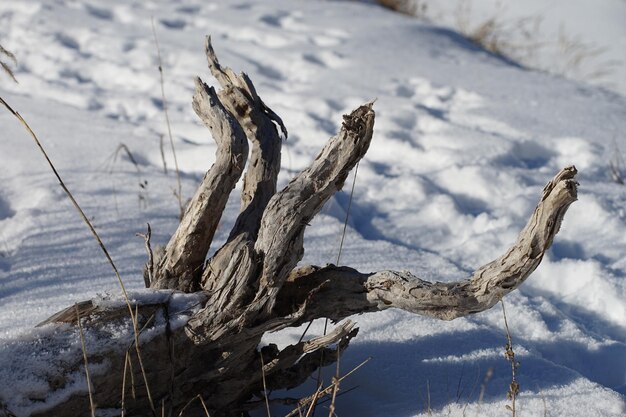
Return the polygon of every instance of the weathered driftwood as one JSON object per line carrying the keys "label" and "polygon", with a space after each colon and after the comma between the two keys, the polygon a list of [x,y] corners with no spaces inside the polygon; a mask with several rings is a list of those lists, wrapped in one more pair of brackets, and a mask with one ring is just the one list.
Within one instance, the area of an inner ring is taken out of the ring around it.
{"label": "weathered driftwood", "polygon": [[[516,242],[503,256],[477,270],[471,278],[453,283],[426,282],[406,272],[385,271],[365,274],[350,268],[331,265],[325,267],[307,266],[295,269],[303,254],[303,230],[331,196],[342,187],[349,172],[365,154],[372,138],[374,116],[371,102],[346,115],[340,132],[327,143],[311,166],[294,178],[283,190],[275,192],[280,160],[280,129],[287,135],[281,121],[261,100],[248,77],[221,66],[207,38],[208,67],[223,89],[217,92],[197,79],[193,106],[218,143],[215,164],[210,168],[155,269],[151,287],[161,290],[159,302],[132,301],[142,330],[140,342],[153,404],[149,400],[131,345],[133,328],[124,304],[83,303],[81,311],[87,336],[96,406],[113,414],[124,409],[129,416],[153,415],[153,408],[176,414],[183,408],[193,414],[193,399],[200,394],[214,416],[239,415],[262,398],[263,376],[269,389],[289,388],[300,384],[320,366],[333,362],[357,333],[349,319],[327,334],[280,350],[273,345],[258,348],[263,334],[324,317],[339,322],[350,315],[393,308],[447,320],[486,310],[522,283],[532,273],[551,244],[569,205],[576,200],[575,167],[564,168],[545,187],[540,202]],[[86,390],[63,393],[82,371],[82,356],[74,345],[74,354],[34,350],[32,354],[48,358],[57,375],[38,375],[49,381],[51,401],[37,403],[36,410],[24,415],[49,416],[71,416],[88,413],[89,403]],[[241,198],[241,211],[229,238],[208,262],[204,262],[226,200],[243,172],[247,154],[247,140],[253,145]],[[47,333],[48,346],[62,346],[69,331],[76,333],[74,306],[48,319],[47,326],[57,326],[60,331]],[[196,307],[176,310],[169,300],[185,296],[172,290],[194,293]],[[1,399],[6,406],[38,401],[35,393],[21,393],[22,399]],[[121,394],[125,374],[135,382],[135,397]],[[122,336],[99,344],[114,323]]]}
{"label": "weathered driftwood", "polygon": [[230,193],[242,175],[248,153],[248,144],[243,130],[234,117],[224,106],[213,88],[206,85],[200,79],[196,79],[196,89],[193,99],[193,107],[196,113],[208,128],[217,144],[216,161],[206,174],[202,182],[188,206],[179,226],[169,242],[155,272],[154,280],[150,285],[154,288],[168,288],[189,291],[198,287],[197,283],[203,271],[203,264]]}

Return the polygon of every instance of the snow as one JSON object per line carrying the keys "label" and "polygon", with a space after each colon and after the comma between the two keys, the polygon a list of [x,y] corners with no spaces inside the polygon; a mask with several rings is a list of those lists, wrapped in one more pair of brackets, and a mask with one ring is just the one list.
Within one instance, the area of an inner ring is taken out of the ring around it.
{"label": "snow", "polygon": [[604,0],[593,2],[586,0],[527,0],[522,2],[495,0],[406,0],[419,17],[450,28],[473,33],[482,25],[491,20],[495,21],[496,35],[505,52],[520,60],[524,65],[609,88],[622,94],[626,93],[626,8],[624,0]]}
{"label": "snow", "polygon": [[[178,213],[172,159],[166,147],[168,175],[163,172],[159,146],[159,135],[166,134],[151,21],[154,16],[163,58],[166,92],[185,196],[189,197],[214,158],[215,146],[190,107],[194,75],[211,82],[203,55],[203,35],[211,34],[220,62],[249,74],[266,103],[282,117],[291,135],[284,145],[281,185],[306,166],[331,134],[338,130],[342,114],[375,97],[377,115],[373,145],[360,165],[341,262],[363,271],[404,268],[425,279],[449,281],[467,277],[474,269],[500,255],[515,240],[540,196],[542,187],[560,168],[574,163],[580,171],[579,201],[572,205],[551,250],[527,283],[504,300],[516,354],[521,393],[517,403],[519,415],[592,416],[620,416],[626,414],[626,213],[626,188],[611,181],[608,162],[626,145],[626,99],[618,93],[526,69],[481,50],[455,32],[362,3],[282,0],[273,1],[123,1],[95,2],[26,0],[0,3],[0,43],[18,56],[17,84],[0,77],[0,94],[25,117],[40,137],[64,179],[98,229],[131,291],[142,289],[141,268],[146,258],[143,239],[134,236],[151,224],[154,244],[164,244],[174,229]],[[6,366],[29,351],[20,341],[33,332],[32,327],[62,308],[97,295],[117,297],[120,291],[114,274],[20,124],[6,112],[0,112],[0,361],[3,365],[1,397],[32,388],[38,383]],[[504,416],[511,367],[503,357],[506,340],[500,306],[486,312],[445,323],[394,310],[354,317],[361,330],[339,363],[343,374],[370,356],[374,359],[345,381],[344,388],[359,387],[339,397],[337,415],[406,416],[431,415]],[[349,197],[348,187],[329,202],[307,231],[304,263],[335,263]],[[220,225],[213,250],[226,237],[237,213],[238,201],[235,195]],[[291,329],[265,338],[282,346],[297,341],[303,329]],[[606,0],[602,5],[617,17],[625,4]],[[314,383],[277,395],[304,395],[312,393]],[[113,156],[122,142],[132,152],[137,168],[123,152]],[[575,7],[594,9],[597,2],[580,0]],[[309,334],[322,333],[323,322],[315,323]],[[493,368],[493,378],[483,383],[488,368]],[[600,23],[584,27],[595,34]],[[327,381],[336,369],[331,367],[324,372]],[[76,388],[85,382],[76,375]],[[285,410],[276,406],[273,416]]]}

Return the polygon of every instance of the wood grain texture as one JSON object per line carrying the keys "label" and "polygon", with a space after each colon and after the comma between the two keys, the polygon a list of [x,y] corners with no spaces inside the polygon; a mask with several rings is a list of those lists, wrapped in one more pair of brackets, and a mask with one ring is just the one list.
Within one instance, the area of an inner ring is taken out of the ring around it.
{"label": "wood grain texture", "polygon": [[198,78],[195,81],[196,87],[193,99],[193,107],[196,113],[209,129],[217,145],[216,158],[215,162],[205,175],[189,205],[176,231],[170,240],[156,268],[154,280],[151,284],[152,288],[162,288],[176,289],[188,292],[199,288],[199,280],[203,270],[203,264],[230,194],[242,174],[248,154],[248,146],[246,137],[241,126],[235,117],[226,109],[213,88],[209,87]]}

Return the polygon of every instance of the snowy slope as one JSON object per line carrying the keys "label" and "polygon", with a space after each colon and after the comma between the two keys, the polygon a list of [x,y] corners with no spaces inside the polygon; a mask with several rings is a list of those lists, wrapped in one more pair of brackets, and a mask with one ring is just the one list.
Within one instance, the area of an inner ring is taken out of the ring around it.
{"label": "snowy slope", "polygon": [[[360,168],[341,263],[366,271],[388,268],[407,269],[424,278],[446,281],[463,278],[504,251],[524,225],[545,184],[560,168],[574,163],[579,170],[580,191],[547,258],[523,287],[505,300],[519,368],[521,415],[576,416],[618,416],[626,414],[626,188],[610,181],[608,165],[617,148],[626,150],[626,98],[606,91],[525,69],[476,48],[456,33],[368,5],[350,2],[294,1],[125,1],[95,2],[26,0],[0,3],[0,43],[18,56],[17,85],[0,77],[0,92],[30,123],[43,140],[62,175],[102,235],[130,288],[142,288],[143,240],[133,236],[151,222],[154,243],[164,244],[176,225],[177,209],[172,158],[168,156],[169,175],[163,174],[159,146],[159,135],[166,134],[151,25],[154,16],[161,46],[173,132],[183,176],[183,193],[188,197],[213,160],[214,144],[191,110],[192,77],[198,74],[210,82],[203,55],[203,36],[210,33],[221,62],[250,74],[264,100],[283,118],[290,132],[283,156],[282,184],[311,161],[327,138],[338,130],[342,114],[375,97],[377,114],[374,141]],[[340,397],[338,416],[427,415],[427,403],[436,415],[504,416],[510,371],[503,357],[505,339],[500,308],[471,317],[444,323],[395,311],[355,317],[362,330],[340,363],[344,373],[369,356],[374,358],[345,384],[360,387]],[[4,111],[0,116],[0,365],[13,361],[10,345],[19,335],[61,308],[99,293],[119,292],[114,276],[21,126]],[[349,194],[339,193],[307,231],[305,263],[335,263]],[[223,239],[234,219],[239,202],[232,201],[217,235]],[[298,340],[300,329],[267,338],[283,344]],[[137,167],[122,153],[112,158],[122,142],[132,151]],[[495,369],[480,402],[481,385],[488,368]],[[2,383],[0,397],[10,398],[12,387]],[[286,396],[311,393],[310,385]]]}
{"label": "snowy slope", "polygon": [[505,54],[513,57],[528,66],[581,81],[605,87],[626,95],[626,3],[622,0],[528,0],[524,1],[502,0],[398,0],[414,14],[437,24],[474,34],[481,26],[490,21],[495,23],[493,29]]}

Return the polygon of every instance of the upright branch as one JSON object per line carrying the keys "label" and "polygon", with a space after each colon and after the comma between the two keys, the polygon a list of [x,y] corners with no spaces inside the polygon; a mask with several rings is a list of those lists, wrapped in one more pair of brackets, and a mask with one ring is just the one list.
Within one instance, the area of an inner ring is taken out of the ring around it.
{"label": "upright branch", "polygon": [[204,176],[203,180],[191,201],[176,231],[170,240],[156,270],[155,279],[150,287],[178,289],[189,292],[198,288],[199,279],[203,271],[203,264],[229,196],[243,172],[248,152],[247,139],[238,121],[223,105],[215,90],[196,78],[196,88],[193,98],[193,107],[196,113],[208,128],[217,144],[216,161]]}
{"label": "upright branch", "polygon": [[243,128],[248,140],[253,144],[248,168],[244,178],[244,184],[241,196],[241,209],[235,225],[231,232],[231,238],[241,233],[249,233],[252,241],[256,239],[260,219],[267,204],[276,191],[277,178],[280,170],[281,140],[277,127],[279,127],[283,135],[287,138],[287,131],[282,121],[263,101],[258,95],[252,82],[245,72],[237,75],[229,68],[221,66],[211,44],[211,38],[207,36],[205,47],[209,68],[212,74],[218,81],[223,89],[220,93],[220,97],[226,106],[237,119]]}
{"label": "upright branch", "polygon": [[[252,146],[252,150],[244,179],[243,189],[241,193],[241,206],[239,215],[224,247],[216,252],[204,272],[201,284],[204,289],[210,291],[222,291],[227,286],[234,288],[238,284],[248,284],[240,279],[235,282],[230,279],[232,273],[224,273],[228,270],[232,271],[232,256],[249,258],[253,244],[257,236],[261,217],[270,199],[276,192],[277,179],[280,169],[281,140],[277,127],[287,136],[287,131],[282,121],[261,99],[249,77],[244,73],[237,75],[231,69],[220,64],[211,43],[211,37],[206,37],[205,48],[209,69],[223,89],[218,93],[221,100],[238,121]],[[237,268],[237,275],[249,277],[255,270],[247,268]]]}

